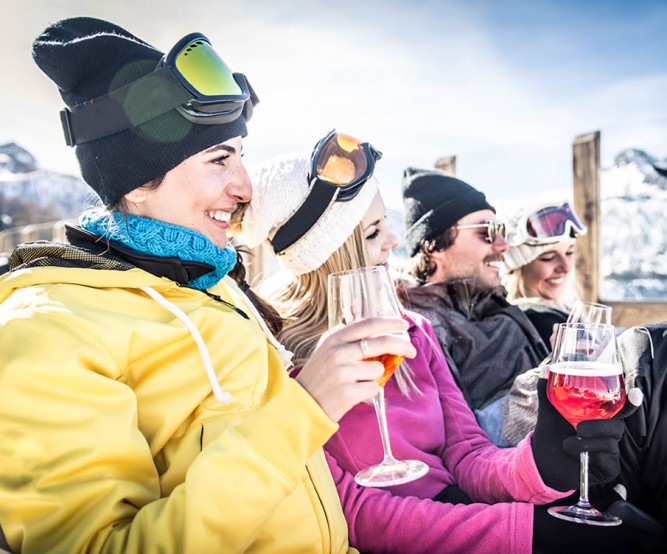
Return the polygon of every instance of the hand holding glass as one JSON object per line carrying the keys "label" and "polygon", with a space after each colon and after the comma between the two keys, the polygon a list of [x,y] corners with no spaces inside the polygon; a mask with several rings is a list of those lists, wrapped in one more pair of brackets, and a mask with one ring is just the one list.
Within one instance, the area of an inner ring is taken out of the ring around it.
{"label": "hand holding glass", "polygon": [[[375,266],[331,274],[328,279],[328,311],[330,328],[374,316],[400,316],[400,309],[389,277],[384,266]],[[388,353],[378,356],[368,357],[363,361],[381,361],[385,369],[383,376],[377,381],[381,386],[380,391],[373,401],[380,429],[384,458],[379,464],[366,468],[357,473],[354,480],[361,485],[380,487],[401,484],[420,478],[428,472],[428,466],[419,460],[398,460],[393,457],[389,440],[384,401],[384,385],[402,361],[403,357]],[[402,332],[407,339],[407,332]]]}
{"label": "hand holding glass", "polygon": [[[578,323],[566,323],[559,326],[551,362],[547,387],[547,397],[559,413],[575,428],[583,420],[609,419],[619,412],[625,403],[626,395],[622,369],[617,357],[615,328],[609,325]],[[549,508],[548,512],[558,518],[585,524],[604,526],[619,525],[622,521],[616,516],[599,511],[590,504],[588,497],[588,452],[581,452],[580,499],[575,505]]]}

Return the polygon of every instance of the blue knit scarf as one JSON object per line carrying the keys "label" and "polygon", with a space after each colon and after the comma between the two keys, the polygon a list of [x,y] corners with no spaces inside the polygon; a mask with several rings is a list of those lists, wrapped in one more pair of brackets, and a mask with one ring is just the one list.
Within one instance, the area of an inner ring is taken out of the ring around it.
{"label": "blue knit scarf", "polygon": [[200,290],[204,290],[216,284],[234,267],[237,257],[236,251],[230,242],[223,250],[216,246],[203,234],[183,227],[156,220],[114,212],[109,213],[103,210],[95,209],[84,212],[80,217],[79,222],[82,227],[93,234],[107,238],[133,250],[158,257],[175,257],[185,261],[192,261],[205,263],[215,267],[214,271],[191,280],[187,285]]}

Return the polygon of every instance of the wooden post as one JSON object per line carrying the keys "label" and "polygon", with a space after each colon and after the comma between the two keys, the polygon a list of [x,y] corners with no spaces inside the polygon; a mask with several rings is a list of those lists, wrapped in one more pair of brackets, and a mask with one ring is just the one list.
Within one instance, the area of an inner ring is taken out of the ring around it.
{"label": "wooden post", "polygon": [[457,175],[456,174],[456,156],[446,156],[438,159],[435,163],[435,168],[443,171],[453,176]]}
{"label": "wooden post", "polygon": [[600,131],[577,136],[573,144],[573,187],[574,209],[588,229],[588,233],[578,238],[576,244],[576,269],[577,279],[583,291],[583,300],[597,301],[599,297],[599,263],[600,253],[599,230],[600,206]]}
{"label": "wooden post", "polygon": [[244,256],[244,263],[246,267],[246,279],[249,284],[253,285],[257,285],[262,278],[266,277],[265,273],[266,267],[265,259],[266,253],[263,246],[259,245],[258,247],[249,250],[248,254]]}
{"label": "wooden post", "polygon": [[600,224],[601,218],[600,195],[600,131],[577,136],[573,144],[573,194],[575,211],[588,228],[588,234],[578,237],[576,244],[576,271],[577,279],[583,290],[583,300],[601,302],[612,307],[612,323],[620,328],[667,320],[667,302],[659,300],[639,301],[609,301],[600,297],[600,265],[601,249]]}

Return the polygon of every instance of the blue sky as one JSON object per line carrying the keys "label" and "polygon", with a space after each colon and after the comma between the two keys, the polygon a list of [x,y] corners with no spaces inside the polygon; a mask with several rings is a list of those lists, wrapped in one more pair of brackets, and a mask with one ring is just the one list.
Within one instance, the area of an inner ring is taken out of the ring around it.
{"label": "blue sky", "polygon": [[54,86],[30,60],[30,42],[49,22],[76,15],[91,15],[111,20],[165,51],[187,32],[203,31],[232,68],[246,74],[261,98],[245,142],[246,163],[251,170],[267,158],[292,150],[307,150],[332,127],[370,141],[385,154],[377,169],[388,205],[399,206],[401,173],[407,165],[431,167],[439,156],[457,155],[457,175],[495,199],[524,198],[571,186],[571,143],[577,135],[601,130],[603,165],[628,146],[640,148],[661,159],[667,156],[667,1],[639,0],[632,2],[602,1],[400,0],[330,1],[213,0],[185,3],[168,0],[140,0],[99,3],[88,0],[0,0],[4,13],[0,43],[11,84],[0,87],[0,141],[15,141],[32,152],[44,167],[77,173],[74,153],[64,145],[57,113],[62,104]]}

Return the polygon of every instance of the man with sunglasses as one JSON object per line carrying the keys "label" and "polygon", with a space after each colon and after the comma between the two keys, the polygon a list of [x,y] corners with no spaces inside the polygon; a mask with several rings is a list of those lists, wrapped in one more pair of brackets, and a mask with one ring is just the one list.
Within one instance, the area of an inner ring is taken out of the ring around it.
{"label": "man with sunglasses", "polygon": [[495,209],[488,203],[484,194],[466,183],[438,170],[406,168],[403,179],[403,193],[405,208],[406,244],[410,261],[407,269],[411,277],[398,292],[406,306],[430,319],[453,372],[466,399],[478,418],[480,424],[496,444],[507,447],[500,429],[506,397],[516,376],[538,365],[548,353],[547,348],[534,327],[522,311],[506,301],[506,292],[500,283],[500,267],[507,248],[504,225],[496,221]]}

